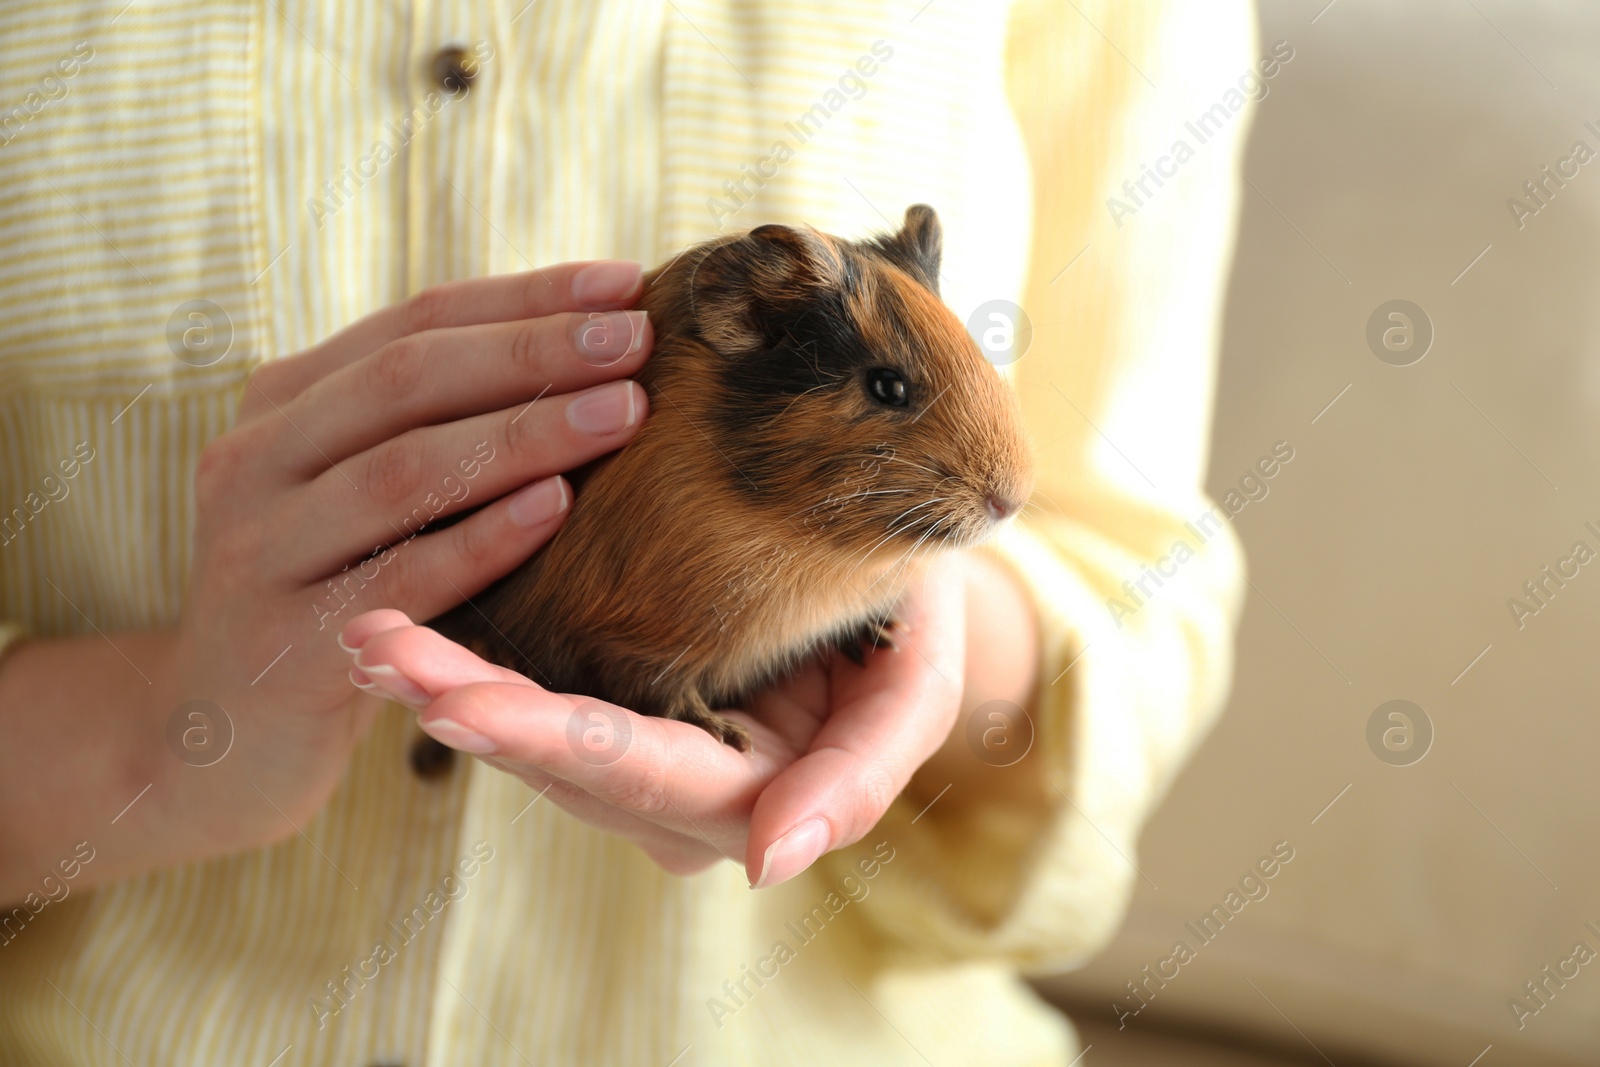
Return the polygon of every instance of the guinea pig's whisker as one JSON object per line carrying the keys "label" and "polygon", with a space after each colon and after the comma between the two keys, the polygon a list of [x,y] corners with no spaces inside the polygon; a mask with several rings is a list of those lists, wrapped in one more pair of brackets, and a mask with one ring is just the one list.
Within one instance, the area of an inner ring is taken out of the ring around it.
{"label": "guinea pig's whisker", "polygon": [[[933,497],[907,509],[888,522],[887,526],[891,531],[891,536],[899,531],[895,529],[895,525],[916,511],[934,504],[945,502],[949,497]],[[922,517],[912,520],[912,524],[922,521]]]}
{"label": "guinea pig's whisker", "polygon": [[805,390],[793,397],[783,410],[773,417],[775,420],[783,418],[794,404],[807,395],[811,393],[828,387],[834,383],[830,381],[823,381],[817,385]]}
{"label": "guinea pig's whisker", "polygon": [[836,505],[841,505],[867,497],[881,495],[903,495],[915,492],[911,489],[880,489],[878,490],[861,490],[835,499],[831,502]]}
{"label": "guinea pig's whisker", "polygon": [[890,527],[914,511],[945,499],[944,497],[931,497],[906,509],[889,522]]}
{"label": "guinea pig's whisker", "polygon": [[914,492],[910,489],[883,489],[879,490],[862,490],[835,497],[831,497],[819,503],[787,516],[787,521],[792,521],[808,514],[820,512],[824,509],[836,509],[845,504],[862,497],[877,495],[896,495]]}
{"label": "guinea pig's whisker", "polygon": [[[846,572],[847,576],[853,576],[860,567],[865,564],[878,549],[906,530],[925,520],[922,516],[906,519],[909,514],[924,507],[946,501],[947,497],[935,497],[905,510],[891,522],[889,532],[868,548],[850,569]],[[903,519],[907,520],[897,527],[894,523],[898,523]]]}
{"label": "guinea pig's whisker", "polygon": [[889,458],[888,462],[899,462],[934,475],[942,480],[948,480],[952,477],[946,473],[925,465],[917,463],[897,455]]}
{"label": "guinea pig's whisker", "polygon": [[856,573],[871,557],[876,550],[894,537],[892,532],[867,549],[862,555],[846,572],[845,576],[847,580],[853,577]]}
{"label": "guinea pig's whisker", "polygon": [[845,576],[848,581],[871,557],[878,548],[892,539],[895,534],[891,533],[867,549],[855,563],[846,572]]}
{"label": "guinea pig's whisker", "polygon": [[[820,382],[824,377],[817,357],[812,349],[817,345],[813,339],[803,342],[796,341],[791,331],[785,330],[785,339],[802,357],[807,359]],[[809,308],[802,317],[802,321],[813,313]]]}
{"label": "guinea pig's whisker", "polygon": [[940,516],[928,529],[920,539],[913,545],[911,550],[913,553],[921,550],[928,541],[956,524],[956,520],[948,514]]}
{"label": "guinea pig's whisker", "polygon": [[[942,501],[942,496],[937,496],[929,501],[923,501],[922,504],[914,504],[886,523],[890,532],[883,537],[883,541],[879,541],[867,550],[867,555],[875,551],[880,544],[894,536],[900,530],[894,530],[894,524],[899,522],[917,510]],[[855,496],[876,496],[881,493],[909,493],[913,490],[865,490]],[[846,498],[840,498],[837,502],[850,501],[854,496],[846,496]],[[910,525],[921,522],[920,518],[914,518]]]}
{"label": "guinea pig's whisker", "polygon": [[860,490],[835,498],[830,502],[837,504],[865,497],[880,495],[902,495],[911,493],[916,490],[906,488],[898,489],[880,489]]}
{"label": "guinea pig's whisker", "polygon": [[916,553],[945,525],[945,518],[941,517],[908,549],[905,555],[908,562],[915,558]]}
{"label": "guinea pig's whisker", "polygon": [[919,549],[945,525],[947,517],[941,516],[914,544],[900,555],[874,582],[869,584],[869,588],[887,577],[909,569],[916,561],[916,555]]}
{"label": "guinea pig's whisker", "polygon": [[881,583],[886,583],[892,585],[898,583],[902,578],[910,560],[909,552],[902,552],[895,560],[886,567],[881,574],[868,583],[867,590],[869,591]]}
{"label": "guinea pig's whisker", "polygon": [[815,351],[815,342],[810,342],[799,347],[806,354],[813,370],[821,384],[827,384],[826,377],[822,370],[819,358]]}
{"label": "guinea pig's whisker", "polygon": [[[880,545],[914,527],[926,520],[927,516],[918,516],[912,517],[908,515],[904,521],[895,526],[891,526],[887,534],[878,544]],[[937,499],[926,502],[926,504],[935,504],[941,502]],[[918,505],[919,508],[926,505]]]}

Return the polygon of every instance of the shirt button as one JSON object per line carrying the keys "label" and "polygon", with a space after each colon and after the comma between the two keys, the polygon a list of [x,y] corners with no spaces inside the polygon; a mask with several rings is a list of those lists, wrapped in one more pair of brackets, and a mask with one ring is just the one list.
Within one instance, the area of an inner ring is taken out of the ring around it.
{"label": "shirt button", "polygon": [[415,774],[423,780],[433,780],[441,778],[449,774],[453,768],[456,756],[455,750],[426,735],[421,735],[412,745],[409,755],[410,766]]}
{"label": "shirt button", "polygon": [[461,46],[449,46],[440,50],[434,57],[431,67],[431,75],[435,84],[453,94],[461,92],[471,87],[479,72],[478,60]]}

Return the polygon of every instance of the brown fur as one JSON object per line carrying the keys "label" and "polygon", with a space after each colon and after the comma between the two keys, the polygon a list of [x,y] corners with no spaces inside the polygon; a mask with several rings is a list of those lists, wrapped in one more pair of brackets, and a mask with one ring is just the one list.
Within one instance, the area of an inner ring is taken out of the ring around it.
{"label": "brown fur", "polygon": [[[933,209],[917,205],[898,234],[856,244],[805,229],[771,226],[697,246],[648,276],[642,300],[655,330],[655,351],[638,378],[652,400],[650,417],[632,444],[585,472],[564,528],[540,553],[474,600],[435,621],[434,627],[489,659],[560,691],[587,694],[634,710],[693,722],[744,750],[745,730],[711,710],[732,705],[830,643],[860,659],[859,644],[884,635],[906,565],[919,551],[975,543],[992,530],[991,495],[1014,513],[1031,487],[1031,462],[1013,395],[937,295],[940,229]],[[891,408],[873,397],[870,381],[875,367],[895,368],[905,377],[911,403]]]}

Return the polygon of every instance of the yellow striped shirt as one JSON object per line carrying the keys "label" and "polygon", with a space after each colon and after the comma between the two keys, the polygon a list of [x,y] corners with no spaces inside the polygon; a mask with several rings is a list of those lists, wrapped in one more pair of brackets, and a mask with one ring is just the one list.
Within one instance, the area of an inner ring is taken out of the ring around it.
{"label": "yellow striped shirt", "polygon": [[[251,367],[309,346],[354,319],[436,282],[591,257],[657,262],[719,231],[784,220],[849,235],[885,228],[913,201],[935,204],[945,225],[944,298],[963,317],[990,298],[1020,302],[1036,326],[1032,347],[1012,370],[1041,459],[1039,509],[997,546],[1033,588],[1044,634],[1040,691],[1030,711],[1055,784],[1023,809],[952,794],[920,818],[902,798],[869,837],[781,887],[752,894],[732,863],[686,879],[663,874],[633,846],[580,824],[509,777],[467,759],[432,779],[410,769],[411,716],[382,718],[323,814],[282,845],[72,893],[0,925],[0,1064],[1066,1064],[1076,1053],[1068,1024],[1026,991],[1017,970],[1072,965],[1107,940],[1127,903],[1137,828],[1221,703],[1241,564],[1225,522],[1171,582],[1129,614],[1107,606],[1198,517],[1220,299],[1231,242],[1244,109],[1233,109],[1175,175],[1151,184],[1145,171],[1257,61],[1249,4],[943,0],[418,0],[15,0],[0,7],[0,639],[174,624],[185,592],[198,450],[226,428]],[[469,93],[442,93],[430,78],[435,53],[454,43],[481,60]],[[1142,192],[1130,213],[1107,204],[1127,180]]]}

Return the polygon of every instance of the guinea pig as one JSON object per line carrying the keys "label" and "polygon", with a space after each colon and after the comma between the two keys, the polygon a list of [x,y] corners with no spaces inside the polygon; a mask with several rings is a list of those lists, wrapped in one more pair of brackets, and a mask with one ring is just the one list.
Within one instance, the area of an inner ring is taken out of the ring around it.
{"label": "guinea pig", "polygon": [[637,377],[652,403],[646,424],[628,446],[572,477],[579,488],[564,526],[542,550],[480,595],[432,622],[435,629],[485,658],[557,690],[591,696],[643,713],[692,722],[743,751],[750,746],[746,730],[713,709],[731,707],[812,655],[835,647],[860,664],[866,647],[893,640],[893,611],[908,564],[930,551],[973,545],[1025,504],[1032,486],[1032,464],[1015,397],[937,293],[943,233],[933,208],[915,204],[897,233],[851,242],[807,228],[767,225],[697,245],[646,276],[641,302],[655,329],[654,352]]}

